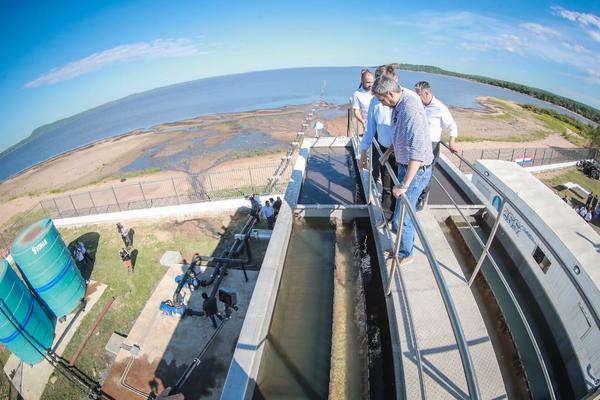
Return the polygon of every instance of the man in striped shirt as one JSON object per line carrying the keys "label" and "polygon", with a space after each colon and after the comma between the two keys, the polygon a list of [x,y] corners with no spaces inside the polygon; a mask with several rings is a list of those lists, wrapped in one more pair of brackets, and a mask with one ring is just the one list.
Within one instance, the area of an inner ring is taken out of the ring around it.
{"label": "man in striped shirt", "polygon": [[[424,188],[428,185],[431,175],[431,165],[433,161],[433,155],[427,120],[424,109],[419,98],[414,92],[402,88],[395,80],[385,76],[381,76],[375,82],[372,89],[374,94],[381,103],[393,109],[392,114],[393,147],[398,169],[398,180],[401,184],[393,187],[393,193],[396,198],[404,197],[414,210],[417,201]],[[402,235],[399,252],[401,266],[412,262],[412,256],[414,241],[414,227],[410,217],[407,213],[404,218],[402,229]],[[398,201],[393,219],[393,229],[398,230],[400,201]],[[384,154],[384,159],[391,154],[391,149]]]}

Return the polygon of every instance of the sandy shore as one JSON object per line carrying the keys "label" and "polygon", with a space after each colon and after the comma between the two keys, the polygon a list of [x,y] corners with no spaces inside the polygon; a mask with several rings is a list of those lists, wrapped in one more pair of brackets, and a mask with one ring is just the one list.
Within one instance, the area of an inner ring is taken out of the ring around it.
{"label": "sandy shore", "polygon": [[[142,156],[146,156],[149,163],[164,160],[183,154],[176,165],[162,171],[127,179],[127,183],[181,176],[190,173],[219,172],[265,165],[276,165],[293,139],[310,105],[267,110],[207,116],[155,126],[150,132],[135,132],[115,138],[106,139],[38,165],[0,184],[1,224],[16,213],[29,209],[42,199],[90,190],[97,190],[120,184],[121,170]],[[485,108],[481,110],[456,108],[450,109],[459,127],[459,145],[461,149],[556,147],[567,148],[576,147],[558,133],[550,129],[532,113],[511,102],[481,96],[478,100]],[[347,123],[347,106],[327,106],[327,118],[315,116],[324,123],[326,132],[333,136],[346,135]],[[260,136],[248,145],[244,142],[248,135]]]}

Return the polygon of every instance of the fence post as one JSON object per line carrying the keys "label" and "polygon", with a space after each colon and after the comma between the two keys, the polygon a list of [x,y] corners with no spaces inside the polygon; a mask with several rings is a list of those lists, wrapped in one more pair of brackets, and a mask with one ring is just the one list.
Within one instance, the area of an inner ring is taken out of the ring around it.
{"label": "fence post", "polygon": [[112,190],[115,200],[116,203],[120,211],[122,211],[120,204],[118,201],[118,199],[116,195],[116,192],[114,186],[115,185],[111,186]]}
{"label": "fence post", "polygon": [[540,165],[544,165],[545,156],[546,152],[546,148],[544,148],[544,151],[542,155],[542,159],[540,163]]}
{"label": "fence post", "polygon": [[45,216],[48,218],[50,218],[47,212],[46,211],[45,206],[44,208],[43,203],[41,200],[39,203],[43,211]]}
{"label": "fence post", "polygon": [[347,124],[347,136],[350,137],[351,118],[351,108],[348,109]]}
{"label": "fence post", "polygon": [[481,152],[480,158],[482,161],[484,153],[484,149],[482,149]]}
{"label": "fence post", "polygon": [[533,154],[532,164],[531,164],[532,166],[535,165],[535,162],[537,155],[538,148],[535,148],[534,155]]}
{"label": "fence post", "polygon": [[497,159],[500,160],[500,156],[501,150],[499,147],[498,152]]}
{"label": "fence post", "polygon": [[214,196],[214,190],[212,181],[211,176],[211,174],[210,173],[206,174],[208,175],[209,184],[211,189],[211,191],[213,194]]}
{"label": "fence post", "polygon": [[98,211],[90,191],[88,191],[88,195],[92,204],[94,208],[95,213],[98,213]]}
{"label": "fence post", "polygon": [[552,158],[554,150],[555,149],[551,148],[550,158],[550,162],[552,162],[553,158]]}
{"label": "fence post", "polygon": [[62,218],[62,213],[61,213],[59,208],[56,202],[56,200],[57,199],[53,198],[53,203],[54,201],[55,206],[60,218]]}
{"label": "fence post", "polygon": [[171,180],[174,191],[178,201],[178,204],[181,205],[181,201],[178,195],[174,181],[174,179],[175,178],[171,177]]}
{"label": "fence post", "polygon": [[251,185],[252,189],[252,193],[256,193],[255,187],[254,185],[252,173],[252,169],[250,168],[248,168],[248,169],[250,180]]}
{"label": "fence post", "polygon": [[69,195],[69,198],[74,210],[76,215],[79,216],[78,210],[77,209],[75,205],[71,195]]}
{"label": "fence post", "polygon": [[511,156],[511,160],[509,161],[514,162],[514,160],[515,148],[513,147]]}
{"label": "fence post", "polygon": [[141,182],[138,182],[139,187],[144,201],[147,209],[148,208],[149,208],[147,200],[145,196],[145,195]]}

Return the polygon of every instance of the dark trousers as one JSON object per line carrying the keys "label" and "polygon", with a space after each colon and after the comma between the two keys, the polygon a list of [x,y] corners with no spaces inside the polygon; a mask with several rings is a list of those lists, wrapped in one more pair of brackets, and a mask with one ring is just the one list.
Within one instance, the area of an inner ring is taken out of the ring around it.
{"label": "dark trousers", "polygon": [[[372,144],[372,175],[375,180],[378,180],[380,176],[380,172],[385,168],[381,168],[381,166],[379,162],[379,154],[376,149],[374,144]],[[380,145],[382,152],[386,152],[384,147]]]}
{"label": "dark trousers", "polygon": [[[381,166],[382,190],[382,208],[387,220],[391,219],[395,209],[396,205],[396,198],[392,195],[393,181],[386,167]],[[397,165],[394,153],[392,153],[388,159],[388,161],[392,167],[394,175],[397,175]],[[378,157],[374,157],[375,159],[373,160],[374,164],[380,165]],[[388,148],[380,145],[382,152],[386,152]]]}
{"label": "dark trousers", "polygon": [[214,328],[217,328],[218,326],[215,316],[219,318],[220,322],[221,320],[222,322],[223,318],[220,314],[210,314],[212,315],[207,315],[210,319]]}
{"label": "dark trousers", "polygon": [[[432,177],[433,175],[433,169],[435,166],[439,157],[440,151],[440,142],[432,142],[432,149],[434,157],[432,163],[431,162],[432,173]],[[431,185],[431,183],[433,179],[431,179],[424,190],[423,191],[419,198],[419,202],[426,198],[430,189]]]}

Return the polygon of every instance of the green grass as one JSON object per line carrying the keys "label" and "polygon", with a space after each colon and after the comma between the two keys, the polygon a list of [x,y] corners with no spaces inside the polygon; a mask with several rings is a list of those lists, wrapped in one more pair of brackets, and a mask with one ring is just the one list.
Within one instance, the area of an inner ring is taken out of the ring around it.
{"label": "green grass", "polygon": [[[485,141],[498,142],[512,142],[521,143],[544,139],[549,135],[549,132],[540,130],[532,133],[521,135],[499,136],[498,137],[492,136],[475,136],[461,135],[457,138],[459,142],[481,142]],[[447,138],[443,138],[444,141],[447,142]]]}
{"label": "green grass", "polygon": [[[77,367],[93,379],[100,381],[108,371],[112,361],[107,355],[104,347],[114,331],[127,334],[130,330],[144,305],[166,270],[158,263],[165,250],[179,250],[188,260],[194,252],[209,255],[231,244],[231,239],[245,221],[245,216],[232,220],[223,234],[221,227],[202,219],[198,219],[180,222],[145,224],[135,224],[134,247],[138,252],[134,273],[130,274],[121,264],[117,254],[118,250],[123,244],[113,225],[60,229],[66,244],[84,235],[88,249],[95,249],[95,264],[91,273],[91,279],[109,285],[102,297],[86,317],[63,355],[67,360],[71,357],[105,303],[114,295],[115,301],[91,338],[83,354],[77,363]],[[82,392],[60,375],[54,384],[48,384],[42,398],[49,400],[77,399],[83,397]],[[264,247],[254,253],[261,258],[264,253]],[[96,249],[96,233],[98,238]]]}
{"label": "green grass", "polygon": [[148,175],[162,171],[160,167],[151,167],[145,169],[132,171],[118,175],[117,178],[128,178],[139,177]]}
{"label": "green grass", "polygon": [[553,186],[557,186],[566,182],[572,182],[578,184],[587,190],[596,193],[600,193],[600,180],[592,179],[586,176],[580,171],[574,168],[572,168],[562,174],[554,176],[550,178],[542,180],[547,184]]}
{"label": "green grass", "polygon": [[[542,180],[545,184],[554,189],[558,186],[567,182],[572,182],[578,184],[587,190],[594,193],[600,193],[600,180],[592,179],[586,176],[580,171],[574,168],[572,168],[562,174],[553,176]],[[570,198],[574,199],[580,202],[585,200],[580,197],[570,190],[560,191],[556,190],[562,195],[565,194]]]}
{"label": "green grass", "polygon": [[13,215],[9,220],[0,227],[0,249],[9,246],[19,233],[27,226],[41,219],[46,217],[44,211],[38,207],[38,208]]}

